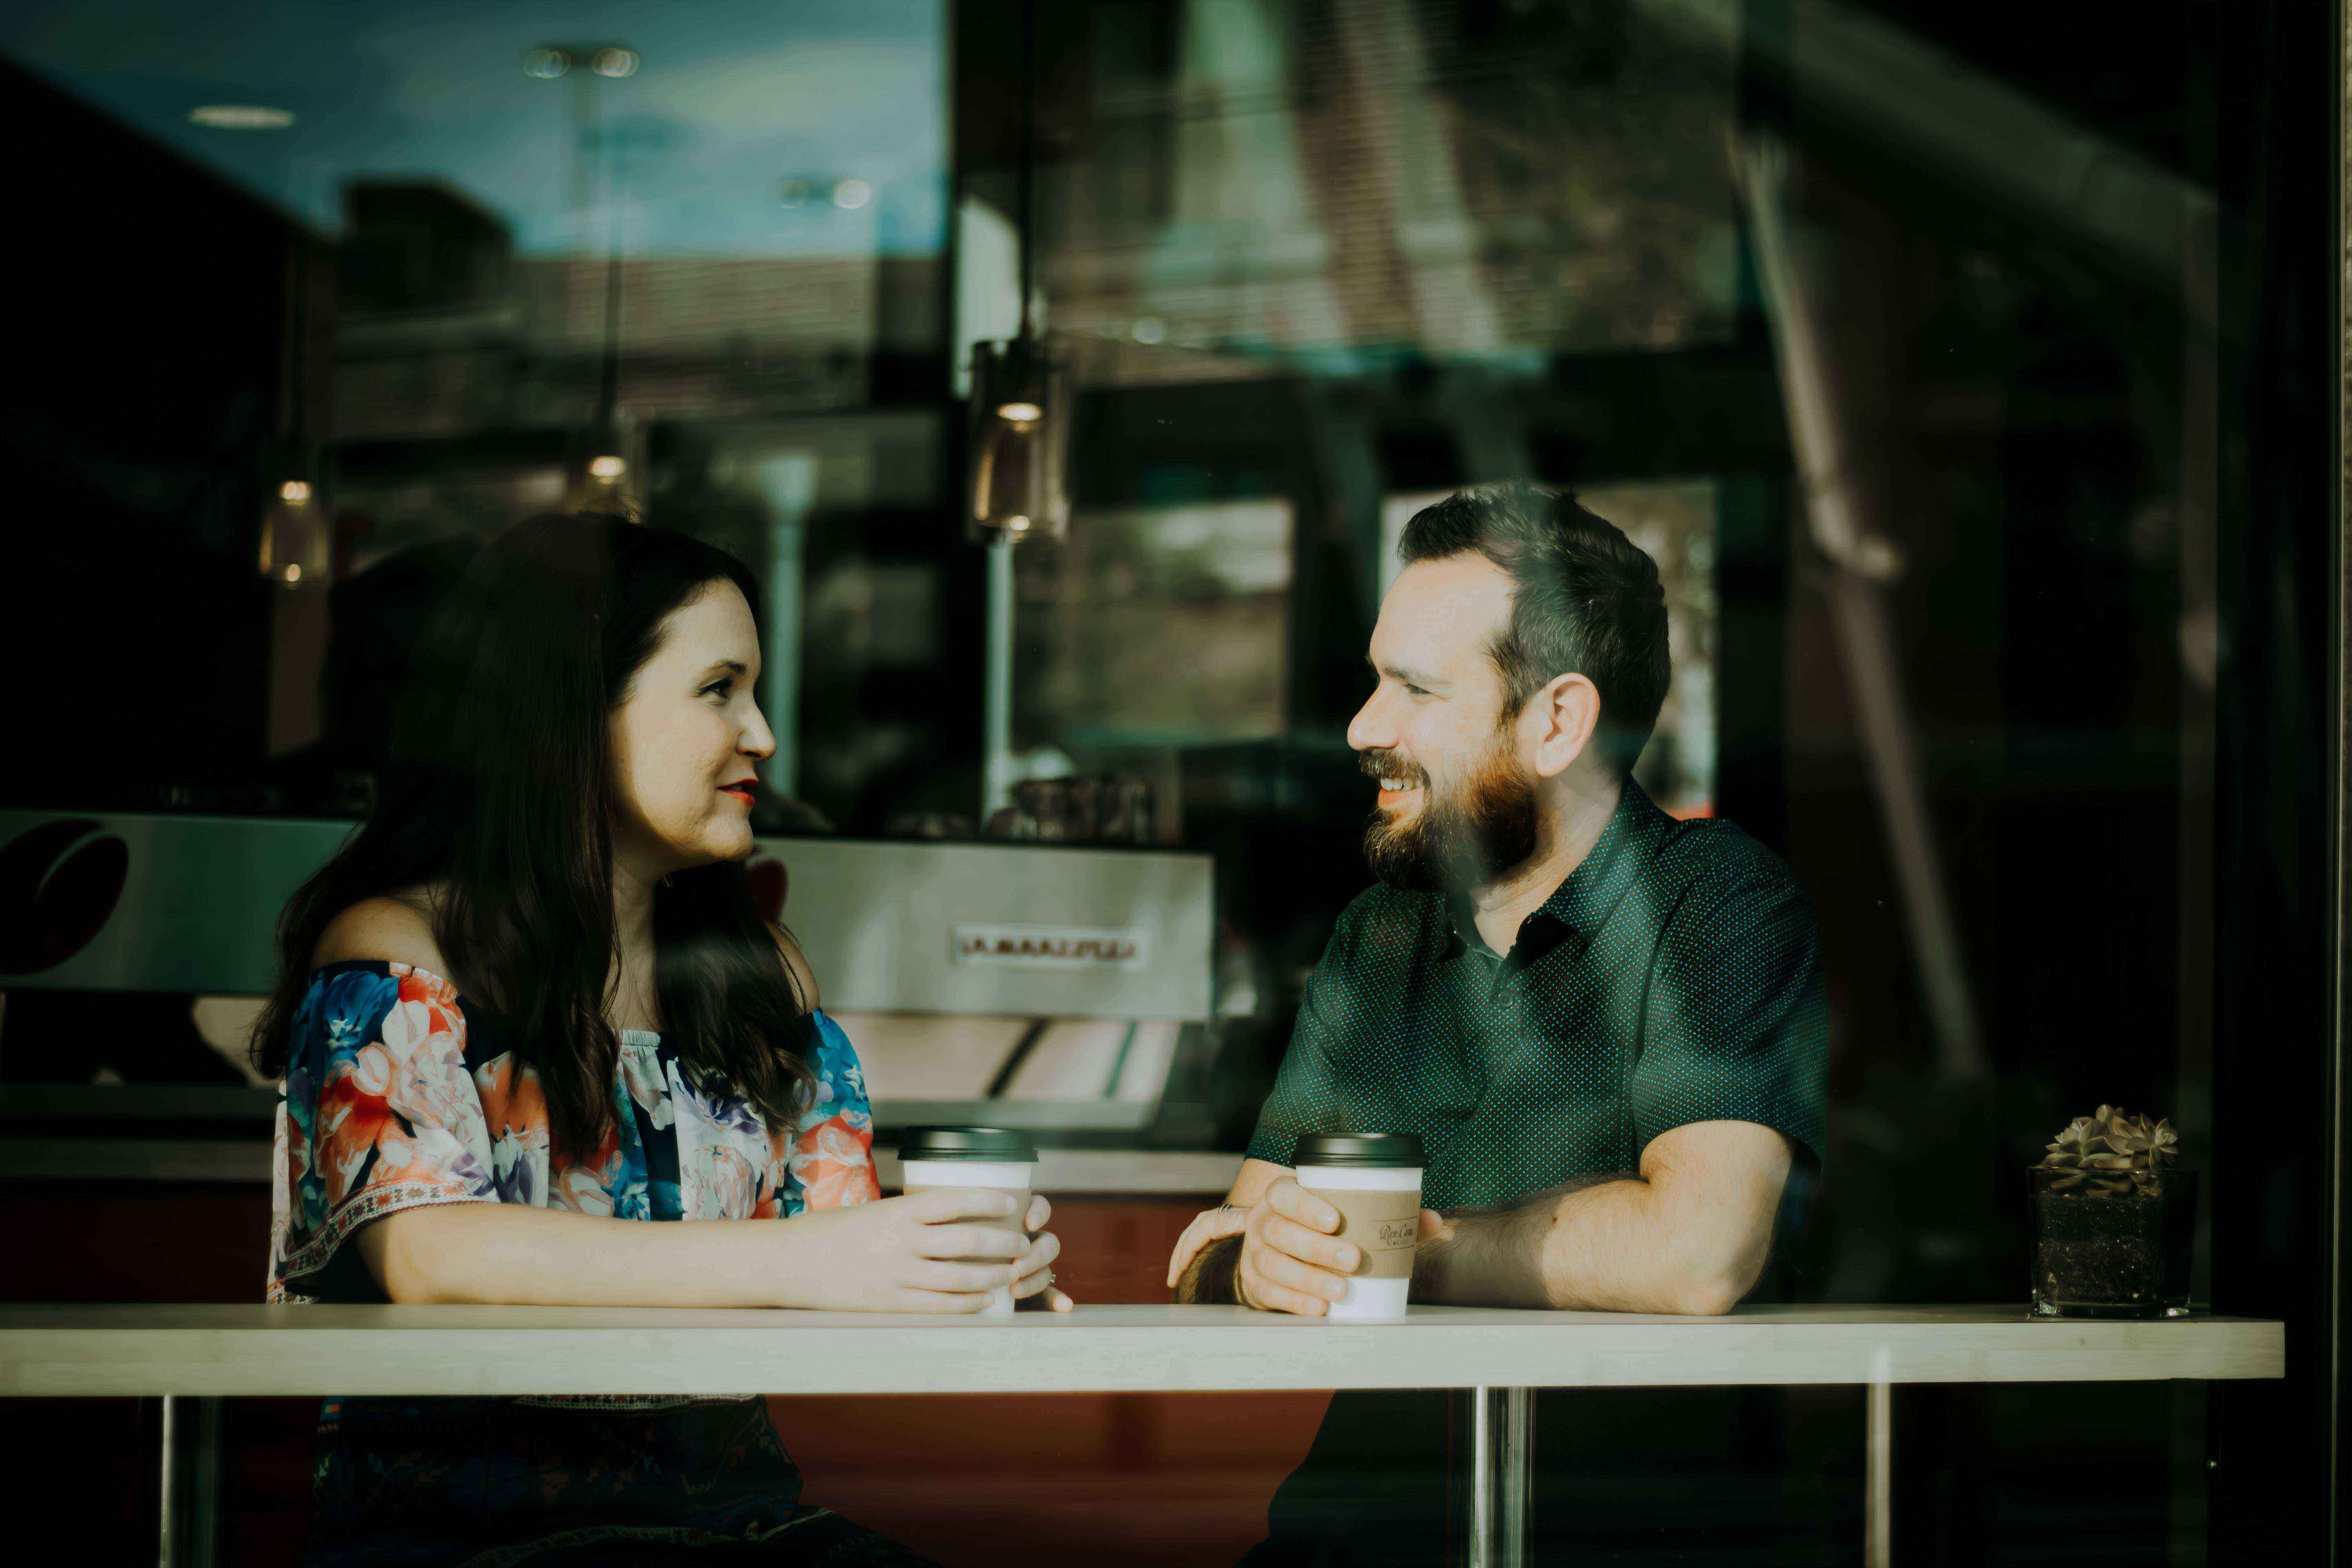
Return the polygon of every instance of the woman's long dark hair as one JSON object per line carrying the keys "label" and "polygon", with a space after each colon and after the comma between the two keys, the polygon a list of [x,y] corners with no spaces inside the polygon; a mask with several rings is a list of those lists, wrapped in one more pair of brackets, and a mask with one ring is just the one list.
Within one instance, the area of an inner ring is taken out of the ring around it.
{"label": "woman's long dark hair", "polygon": [[[468,1001],[498,1014],[544,1089],[554,1148],[579,1155],[601,1144],[612,1119],[617,1038],[603,1013],[618,944],[614,920],[608,718],[658,644],[665,617],[716,584],[731,583],[757,605],[755,582],[733,556],[688,537],[609,516],[543,517],[517,526],[483,550],[433,616],[399,714],[380,806],[352,840],[295,894],[280,919],[278,987],[255,1032],[255,1061],[271,1078],[284,1073],[291,1029],[322,933],[339,913],[363,900],[433,885],[441,892],[428,912],[436,942]],[[744,1097],[777,1125],[786,1125],[810,1094],[807,1008],[752,898],[743,864],[725,861],[674,873],[654,896],[656,994],[665,1036],[698,1082]]]}

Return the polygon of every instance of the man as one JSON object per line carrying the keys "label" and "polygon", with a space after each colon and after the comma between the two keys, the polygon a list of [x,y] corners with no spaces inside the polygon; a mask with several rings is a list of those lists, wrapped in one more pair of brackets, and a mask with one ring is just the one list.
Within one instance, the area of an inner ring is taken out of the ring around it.
{"label": "man", "polygon": [[[1357,1259],[1333,1209],[1300,1188],[1287,1167],[1298,1135],[1327,1131],[1418,1132],[1428,1149],[1413,1299],[1461,1304],[1678,1313],[1727,1312],[1759,1279],[1792,1170],[1816,1168],[1822,1139],[1824,1016],[1810,904],[1784,864],[1730,824],[1669,819],[1629,776],[1668,687],[1667,620],[1654,564],[1615,528],[1564,497],[1516,485],[1457,494],[1412,519],[1370,648],[1377,686],[1348,732],[1380,792],[1364,849],[1380,883],[1347,908],[1309,984],[1292,1042],[1226,1205],[1194,1220],[1170,1261],[1178,1298],[1318,1316]],[[1412,1561],[1430,1548],[1426,1475],[1401,1478],[1384,1457],[1444,1420],[1339,1397],[1308,1462],[1276,1501],[1274,1539],[1252,1561]]]}

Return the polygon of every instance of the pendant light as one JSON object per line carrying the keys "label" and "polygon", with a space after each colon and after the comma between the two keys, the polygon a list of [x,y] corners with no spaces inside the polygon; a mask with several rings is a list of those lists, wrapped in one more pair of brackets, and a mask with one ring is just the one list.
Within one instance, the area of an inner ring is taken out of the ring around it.
{"label": "pendant light", "polygon": [[1035,0],[1022,0],[1022,133],[1017,190],[1019,244],[1019,326],[1013,340],[974,342],[972,353],[967,531],[975,541],[1014,543],[1042,535],[1059,537],[1066,531],[1069,509],[1066,470],[1070,407],[1067,364],[1034,329],[1033,304],[1035,256],[1034,185],[1036,99]]}

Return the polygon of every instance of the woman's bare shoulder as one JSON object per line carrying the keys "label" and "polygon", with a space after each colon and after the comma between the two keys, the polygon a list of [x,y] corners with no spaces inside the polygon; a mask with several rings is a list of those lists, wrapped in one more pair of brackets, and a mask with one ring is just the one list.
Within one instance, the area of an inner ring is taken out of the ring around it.
{"label": "woman's bare shoulder", "polygon": [[809,1009],[815,1010],[822,1005],[817,980],[793,938],[780,925],[771,926],[780,952],[800,994],[800,999]]}
{"label": "woman's bare shoulder", "polygon": [[373,960],[405,963],[451,979],[433,933],[427,894],[419,889],[365,900],[342,910],[327,925],[310,956],[313,967],[351,960]]}

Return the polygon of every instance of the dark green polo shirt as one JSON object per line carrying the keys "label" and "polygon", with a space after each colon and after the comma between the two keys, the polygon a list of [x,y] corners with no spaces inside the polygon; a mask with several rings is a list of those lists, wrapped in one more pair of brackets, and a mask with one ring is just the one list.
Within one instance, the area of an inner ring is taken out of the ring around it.
{"label": "dark green polo shirt", "polygon": [[1674,1127],[1714,1119],[1752,1121],[1783,1131],[1817,1170],[1824,1136],[1825,1011],[1815,925],[1808,898],[1783,861],[1727,821],[1670,819],[1633,782],[1589,856],[1523,924],[1510,954],[1498,957],[1480,940],[1467,906],[1440,895],[1374,887],[1348,906],[1311,980],[1290,1046],[1247,1152],[1288,1166],[1299,1134],[1325,1131],[1413,1131],[1426,1140],[1425,1204],[1443,1210],[1511,1205],[1585,1174],[1636,1170],[1643,1147]]}

